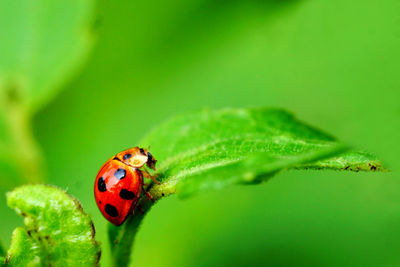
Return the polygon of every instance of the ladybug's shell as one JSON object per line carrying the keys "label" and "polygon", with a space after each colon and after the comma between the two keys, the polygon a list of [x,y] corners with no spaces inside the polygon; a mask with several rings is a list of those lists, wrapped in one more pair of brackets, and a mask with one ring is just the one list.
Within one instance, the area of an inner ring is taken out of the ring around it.
{"label": "ladybug's shell", "polygon": [[118,160],[114,159],[109,159],[102,167],[96,177],[94,188],[94,191],[96,202],[101,212],[106,219],[115,225],[121,225],[133,211],[140,196],[143,183],[143,177],[141,171],[125,164]]}

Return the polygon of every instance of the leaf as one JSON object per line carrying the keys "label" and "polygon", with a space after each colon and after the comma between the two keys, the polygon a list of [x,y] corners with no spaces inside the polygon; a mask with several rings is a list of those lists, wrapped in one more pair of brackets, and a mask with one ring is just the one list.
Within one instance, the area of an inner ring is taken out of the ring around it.
{"label": "leaf", "polygon": [[94,0],[61,0],[57,1],[45,0],[37,0],[33,2],[29,0],[17,0],[13,1],[0,1],[0,31],[2,35],[2,41],[0,45],[0,50],[4,52],[0,54],[0,84],[4,94],[4,89],[13,86],[15,95],[20,97],[24,104],[36,109],[41,104],[50,98],[76,67],[82,63],[92,43],[93,39],[91,35],[92,13],[94,6]]}
{"label": "leaf", "polygon": [[12,266],[40,266],[45,265],[45,254],[41,250],[41,246],[38,240],[31,237],[31,232],[28,233],[26,229],[19,227],[14,230],[12,235],[12,239],[11,246],[8,252],[10,256],[7,260],[7,265]]}
{"label": "leaf", "polygon": [[363,151],[354,152],[356,151],[351,151],[338,157],[334,157],[322,160],[312,163],[302,165],[297,168],[304,169],[328,169],[339,170],[362,171],[389,171],[383,167],[381,161],[374,155],[370,153]]}
{"label": "leaf", "polygon": [[43,158],[31,130],[31,115],[55,95],[62,85],[77,69],[84,61],[93,41],[91,34],[92,14],[94,6],[94,0],[60,0],[56,1],[46,0],[16,0],[14,1],[0,1],[0,31],[1,35],[0,52],[0,161],[10,169],[16,169],[26,181],[34,182],[43,180]]}
{"label": "leaf", "polygon": [[338,146],[332,146],[331,150],[327,149],[319,152],[318,151],[296,156],[294,159],[282,159],[275,157],[271,157],[263,153],[258,153],[244,160],[239,160],[232,163],[217,167],[207,170],[192,174],[189,179],[185,179],[177,183],[177,191],[181,197],[188,197],[200,191],[215,190],[221,189],[229,185],[238,184],[256,184],[265,181],[283,169],[287,169],[292,167],[299,163],[306,162],[336,154],[347,149],[343,146]]}
{"label": "leaf", "polygon": [[[157,185],[152,184],[148,189],[154,201],[176,192],[185,198],[201,191],[219,189],[236,184],[257,184],[266,180],[275,174],[286,169],[306,169],[310,168],[342,170],[382,170],[381,163],[367,153],[349,151],[348,147],[338,142],[331,136],[296,119],[288,112],[277,109],[246,109],[240,109],[207,110],[181,115],[174,118],[153,130],[141,143],[145,148],[151,146],[151,152],[159,162],[158,171],[158,179],[161,183]],[[129,260],[133,242],[144,214],[155,203],[143,198],[139,202],[142,212],[130,217],[122,227],[118,228],[110,225],[109,232],[115,266],[125,266]],[[377,166],[374,169],[365,166]]]}
{"label": "leaf", "polygon": [[14,209],[21,215],[25,217],[26,229],[19,227],[14,230],[10,248],[7,253],[7,264],[11,266],[38,266],[42,265],[61,266],[98,266],[100,255],[100,249],[99,244],[94,240],[95,232],[93,224],[89,216],[85,214],[79,202],[65,192],[57,188],[43,185],[26,185],[18,188],[7,194],[7,201],[9,206]]}
{"label": "leaf", "polygon": [[[382,166],[375,159],[364,153],[354,152],[338,156],[339,152],[343,152],[344,147],[332,137],[295,119],[290,113],[277,109],[225,109],[216,111],[206,110],[176,117],[156,129],[145,138],[142,144],[150,147],[152,152],[160,162],[159,169],[160,178],[162,184],[153,188],[151,192],[157,196],[170,194],[176,191],[182,196],[187,196],[201,190],[222,188],[229,185],[240,183],[257,183],[262,181],[264,177],[284,169],[293,168],[306,168],[364,170],[367,165]],[[316,161],[328,156],[337,156],[324,161]]]}

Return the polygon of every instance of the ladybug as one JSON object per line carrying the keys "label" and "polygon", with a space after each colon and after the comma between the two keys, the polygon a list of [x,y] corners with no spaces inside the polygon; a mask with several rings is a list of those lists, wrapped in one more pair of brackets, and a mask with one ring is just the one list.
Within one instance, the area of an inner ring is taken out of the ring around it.
{"label": "ladybug", "polygon": [[96,177],[94,187],[94,193],[96,202],[101,212],[106,219],[117,226],[121,225],[129,215],[133,213],[142,192],[143,192],[151,199],[150,194],[143,189],[143,177],[151,179],[156,183],[159,184],[155,177],[146,170],[145,165],[149,168],[155,171],[155,166],[157,161],[148,150],[137,147],[133,147],[117,154],[103,164]]}

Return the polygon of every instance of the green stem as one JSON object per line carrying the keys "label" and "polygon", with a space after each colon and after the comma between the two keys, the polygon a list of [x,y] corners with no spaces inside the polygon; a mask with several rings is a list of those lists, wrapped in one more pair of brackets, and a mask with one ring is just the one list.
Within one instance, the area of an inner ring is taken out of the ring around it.
{"label": "green stem", "polygon": [[6,254],[6,252],[4,248],[0,242],[0,257],[7,255]]}
{"label": "green stem", "polygon": [[9,162],[16,165],[16,167],[21,174],[25,182],[35,183],[38,182],[43,182],[44,175],[43,170],[44,161],[39,147],[34,137],[32,131],[31,118],[27,107],[19,96],[15,86],[7,86],[5,91],[6,93],[2,105],[4,108],[4,115],[11,141],[9,145],[8,153],[10,157]]}
{"label": "green stem", "polygon": [[[130,261],[131,254],[136,235],[139,229],[141,223],[143,219],[147,213],[155,203],[157,201],[161,198],[175,193],[175,186],[171,186],[168,182],[152,186],[149,192],[153,198],[151,202],[146,196],[142,197],[139,202],[138,208],[136,208],[134,216],[130,216],[127,220],[121,227],[117,227],[110,224],[108,228],[112,254],[113,266],[118,267],[127,266]],[[161,181],[163,177],[159,177]]]}
{"label": "green stem", "polygon": [[31,120],[27,114],[23,109],[17,109],[10,116],[12,120],[10,120],[10,129],[14,139],[13,143],[15,148],[15,152],[14,156],[17,160],[19,169],[25,181],[33,183],[42,182],[44,177],[43,170],[43,158],[40,150],[33,136],[31,124]]}
{"label": "green stem", "polygon": [[112,244],[112,252],[113,266],[118,267],[123,266],[127,266],[130,260],[130,257],[134,241],[140,225],[145,215],[152,205],[152,202],[145,206],[147,207],[145,211],[143,206],[141,206],[143,210],[140,213],[136,208],[135,216],[130,216],[121,228],[118,228],[110,224],[109,231],[109,237]]}

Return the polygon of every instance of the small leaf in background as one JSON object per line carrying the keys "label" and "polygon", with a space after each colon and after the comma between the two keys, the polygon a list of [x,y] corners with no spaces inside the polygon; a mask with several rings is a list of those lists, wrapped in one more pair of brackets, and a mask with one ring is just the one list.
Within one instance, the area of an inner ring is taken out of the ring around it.
{"label": "small leaf in background", "polygon": [[94,0],[61,0],[57,1],[45,0],[38,0],[33,2],[29,0],[18,0],[14,1],[0,1],[0,31],[2,35],[0,62],[0,78],[3,95],[7,87],[14,86],[15,94],[21,98],[17,99],[32,109],[36,109],[54,94],[59,87],[76,69],[83,61],[88,52],[93,40],[91,33],[92,15],[94,4]]}
{"label": "small leaf in background", "polygon": [[65,192],[57,188],[43,185],[26,185],[18,188],[7,194],[8,205],[25,218],[26,229],[20,227],[14,230],[10,248],[7,253],[6,261],[8,265],[13,266],[39,265],[52,266],[98,266],[100,255],[100,249],[99,245],[95,240],[95,232],[93,224],[89,216],[85,214],[79,202]]}
{"label": "small leaf in background", "polygon": [[[366,153],[349,151],[348,147],[338,142],[331,136],[298,120],[291,114],[283,110],[263,108],[254,109],[236,108],[238,109],[208,110],[181,115],[174,118],[153,130],[141,143],[144,147],[151,147],[151,152],[159,162],[158,170],[160,185],[153,185],[150,189],[150,193],[155,200],[176,192],[183,197],[188,197],[200,191],[220,189],[235,184],[257,184],[266,180],[280,171],[286,169],[306,169],[310,168],[344,170],[382,170],[381,163],[375,158]],[[133,242],[144,213],[138,213],[129,218],[125,224],[119,228],[109,225],[109,234],[115,266],[125,266],[129,260]],[[140,202],[141,208],[145,213],[154,203],[142,197]]]}
{"label": "small leaf in background", "polygon": [[[339,155],[343,151],[344,147],[332,137],[319,130],[299,121],[292,115],[285,111],[277,109],[225,109],[216,111],[207,110],[179,116],[173,119],[157,128],[145,138],[142,144],[150,146],[152,152],[160,162],[159,171],[162,184],[153,188],[153,194],[160,195],[173,193],[176,189],[179,194],[187,196],[200,190],[222,188],[231,184],[244,183],[260,183],[264,177],[284,169],[293,168],[311,168],[345,170],[371,170],[365,166],[374,165],[376,170],[381,168],[379,162],[365,153],[355,152]],[[332,157],[323,161],[317,161],[328,156]]]}
{"label": "small leaf in background", "polygon": [[75,73],[77,69],[84,61],[93,41],[91,34],[92,14],[94,7],[94,0],[61,0],[57,1],[41,0],[34,1],[26,0],[18,0],[14,1],[0,1],[0,31],[1,35],[0,50],[0,102],[0,160],[10,168],[17,169],[22,177],[27,181],[35,182],[43,179],[43,161],[41,153],[31,131],[31,120],[33,113],[50,100],[57,92],[63,83]]}

